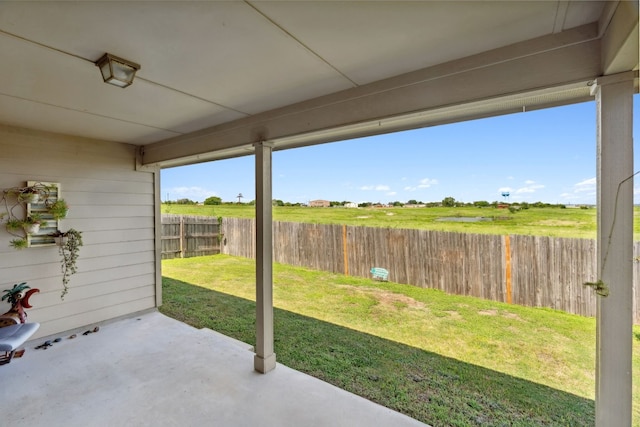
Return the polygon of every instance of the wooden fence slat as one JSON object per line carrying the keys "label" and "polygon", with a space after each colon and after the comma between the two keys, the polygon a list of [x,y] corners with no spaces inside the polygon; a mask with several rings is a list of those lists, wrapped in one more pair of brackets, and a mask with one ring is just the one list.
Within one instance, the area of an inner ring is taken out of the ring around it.
{"label": "wooden fence slat", "polygon": [[162,214],[162,259],[181,258],[206,255],[211,255],[220,253],[220,225],[217,218],[213,217],[206,217],[178,215]]}
{"label": "wooden fence slat", "polygon": [[[478,297],[507,303],[505,239],[501,236],[430,231],[300,223],[274,222],[274,262],[343,274],[347,265],[350,276],[369,277],[371,267],[381,267],[389,271],[389,280],[421,287],[439,289],[448,293]],[[511,299],[514,304],[535,307],[547,307],[585,316],[596,316],[596,297],[594,292],[582,283],[597,281],[596,240],[515,235],[510,235],[509,239],[511,276]],[[222,220],[223,243],[221,251],[226,254],[251,258],[255,258],[255,221],[251,219],[226,218]],[[640,263],[634,260],[634,322],[640,324]],[[163,243],[163,251],[176,250],[170,245],[173,240],[167,238]],[[640,256],[640,241],[634,244],[634,256]],[[163,220],[163,230],[171,230],[172,222]]]}

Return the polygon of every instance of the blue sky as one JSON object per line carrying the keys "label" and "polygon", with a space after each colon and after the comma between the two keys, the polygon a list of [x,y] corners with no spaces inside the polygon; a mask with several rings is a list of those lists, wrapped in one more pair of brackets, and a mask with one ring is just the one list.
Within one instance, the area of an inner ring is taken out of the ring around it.
{"label": "blue sky", "polygon": [[[573,105],[378,136],[343,141],[273,153],[273,198],[293,203],[322,199],[334,201],[373,202],[439,201],[449,196],[463,202],[504,200],[501,193],[508,190],[510,202],[542,202],[572,204],[596,204],[596,106],[594,102]],[[200,202],[210,196],[219,196],[225,201],[237,201],[237,195],[242,192],[245,202],[255,199],[254,156],[238,158],[162,170],[161,178],[162,200],[186,198]],[[640,95],[634,95],[634,143],[635,171],[640,170]],[[640,180],[636,178],[636,203],[640,203]]]}

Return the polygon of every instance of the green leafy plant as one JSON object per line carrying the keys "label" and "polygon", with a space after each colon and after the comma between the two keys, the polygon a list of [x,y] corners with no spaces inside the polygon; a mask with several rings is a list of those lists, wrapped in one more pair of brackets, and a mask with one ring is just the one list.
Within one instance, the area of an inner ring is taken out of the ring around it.
{"label": "green leafy plant", "polygon": [[601,279],[596,282],[588,282],[584,283],[584,286],[588,286],[593,288],[596,293],[597,294],[601,296],[606,297],[609,295],[609,288]]}
{"label": "green leafy plant", "polygon": [[19,295],[24,291],[31,288],[25,282],[18,284],[14,284],[13,288],[3,290],[4,294],[1,299],[3,301],[7,300],[7,302],[13,306],[19,299]]}
{"label": "green leafy plant", "polygon": [[58,199],[52,204],[48,207],[48,211],[53,217],[53,219],[57,220],[65,218],[67,214],[69,207],[67,203],[64,199]]}
{"label": "green leafy plant", "polygon": [[27,247],[28,246],[28,242],[26,238],[17,238],[10,241],[10,246],[14,248],[15,249],[23,249]]}
{"label": "green leafy plant", "polygon": [[27,216],[23,222],[23,224],[29,224],[27,225],[36,224],[42,224],[43,220],[41,215],[37,213],[33,212],[30,216]]}
{"label": "green leafy plant", "polygon": [[5,225],[7,229],[7,230],[12,231],[19,230],[22,226],[22,221],[21,221],[17,219],[9,219],[6,223]]}
{"label": "green leafy plant", "polygon": [[76,263],[79,256],[79,248],[83,246],[82,233],[74,229],[70,229],[66,232],[62,232],[58,231],[52,234],[55,237],[62,237],[58,246],[61,259],[61,265],[63,289],[61,296],[63,300],[68,292],[69,277],[77,272],[77,267]]}

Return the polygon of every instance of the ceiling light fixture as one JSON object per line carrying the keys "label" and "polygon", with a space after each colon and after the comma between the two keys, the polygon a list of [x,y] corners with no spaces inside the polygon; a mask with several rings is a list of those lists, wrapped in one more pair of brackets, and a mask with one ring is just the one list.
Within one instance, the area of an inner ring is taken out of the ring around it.
{"label": "ceiling light fixture", "polygon": [[132,84],[136,71],[140,69],[140,65],[119,57],[106,53],[101,58],[97,60],[95,64],[100,68],[104,82],[123,88],[124,88]]}

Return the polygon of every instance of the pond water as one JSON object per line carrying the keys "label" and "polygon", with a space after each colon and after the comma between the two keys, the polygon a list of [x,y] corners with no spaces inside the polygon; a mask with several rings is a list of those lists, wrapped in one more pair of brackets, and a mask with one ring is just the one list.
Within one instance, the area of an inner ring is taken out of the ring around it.
{"label": "pond water", "polygon": [[476,222],[489,221],[493,221],[493,218],[489,217],[444,217],[436,219],[436,221],[457,222]]}

